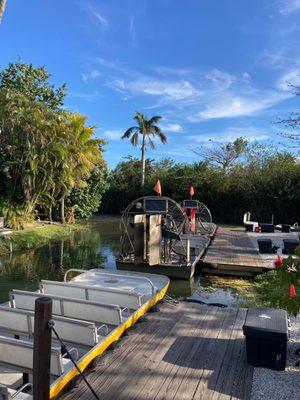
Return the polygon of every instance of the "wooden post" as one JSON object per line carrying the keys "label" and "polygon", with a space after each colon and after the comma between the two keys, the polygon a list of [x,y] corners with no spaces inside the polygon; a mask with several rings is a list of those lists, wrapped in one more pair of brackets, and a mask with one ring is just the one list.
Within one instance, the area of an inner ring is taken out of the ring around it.
{"label": "wooden post", "polygon": [[40,297],[35,302],[34,331],[34,342],[33,365],[33,400],[49,400],[50,396],[50,371],[51,349],[51,344],[52,332],[48,324],[52,317],[52,300],[47,297]]}

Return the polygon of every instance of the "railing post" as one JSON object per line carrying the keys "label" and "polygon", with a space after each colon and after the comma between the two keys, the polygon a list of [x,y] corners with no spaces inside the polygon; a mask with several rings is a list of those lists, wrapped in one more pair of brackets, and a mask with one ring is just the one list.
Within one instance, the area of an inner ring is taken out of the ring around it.
{"label": "railing post", "polygon": [[52,318],[52,299],[45,297],[40,297],[35,302],[34,331],[34,342],[33,365],[33,400],[49,400],[50,396],[50,371],[51,349],[51,343],[52,333],[51,329],[48,325],[49,320]]}

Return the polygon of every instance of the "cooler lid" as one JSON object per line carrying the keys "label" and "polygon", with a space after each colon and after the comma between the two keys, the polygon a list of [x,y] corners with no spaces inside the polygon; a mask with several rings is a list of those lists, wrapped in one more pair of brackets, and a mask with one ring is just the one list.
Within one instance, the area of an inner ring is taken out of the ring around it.
{"label": "cooler lid", "polygon": [[245,336],[269,338],[275,340],[287,340],[288,336],[288,329],[287,314],[285,310],[268,308],[250,308],[248,310],[246,319],[243,327],[243,331]]}

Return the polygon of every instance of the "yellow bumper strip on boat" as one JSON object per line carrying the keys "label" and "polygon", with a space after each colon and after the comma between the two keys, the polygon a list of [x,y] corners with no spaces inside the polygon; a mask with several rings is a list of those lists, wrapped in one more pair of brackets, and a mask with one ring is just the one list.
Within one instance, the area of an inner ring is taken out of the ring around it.
{"label": "yellow bumper strip on boat", "polygon": [[[136,321],[140,318],[152,307],[159,301],[162,300],[166,293],[169,285],[169,282],[165,287],[141,307],[127,320],[115,330],[102,342],[90,351],[78,364],[81,371],[84,371],[87,367],[94,359],[102,354],[113,342],[117,341],[126,330],[130,327],[134,325]],[[59,379],[52,384],[50,391],[50,400],[57,398],[57,397],[63,389],[78,373],[75,367],[74,367]]]}

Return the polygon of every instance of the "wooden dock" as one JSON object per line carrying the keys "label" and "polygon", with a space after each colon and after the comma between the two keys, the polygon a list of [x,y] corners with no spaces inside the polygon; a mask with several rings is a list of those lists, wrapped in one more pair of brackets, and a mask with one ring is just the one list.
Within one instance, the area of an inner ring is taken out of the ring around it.
{"label": "wooden dock", "polygon": [[248,276],[252,276],[273,269],[272,262],[269,268],[245,231],[233,230],[222,228],[218,228],[214,239],[206,251],[199,264],[201,269],[201,272],[209,274]]}
{"label": "wooden dock", "polygon": [[[136,324],[121,341],[121,345],[110,351],[100,358],[96,366],[87,377],[89,382],[101,399],[122,400],[150,400],[155,399],[202,400],[250,399],[253,371],[246,363],[245,346],[242,329],[246,314],[246,309],[211,307],[193,303],[181,302],[177,304],[161,304],[159,312],[147,314],[146,319]],[[94,399],[84,383],[80,382],[77,386],[63,396],[63,400]]]}

